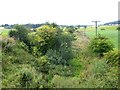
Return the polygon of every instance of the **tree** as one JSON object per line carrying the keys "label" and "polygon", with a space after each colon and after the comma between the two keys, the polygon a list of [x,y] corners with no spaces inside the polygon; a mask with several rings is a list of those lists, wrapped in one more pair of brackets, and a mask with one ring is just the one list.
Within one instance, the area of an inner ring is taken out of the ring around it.
{"label": "tree", "polygon": [[9,34],[10,37],[13,37],[18,40],[22,41],[27,44],[28,44],[28,36],[27,38],[29,30],[22,25],[16,25],[14,26],[15,30],[11,30]]}

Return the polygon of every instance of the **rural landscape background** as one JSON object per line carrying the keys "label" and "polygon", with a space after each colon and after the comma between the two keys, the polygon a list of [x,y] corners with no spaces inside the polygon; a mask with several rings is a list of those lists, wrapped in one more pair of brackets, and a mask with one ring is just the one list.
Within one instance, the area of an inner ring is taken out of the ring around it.
{"label": "rural landscape background", "polygon": [[[118,2],[115,3],[111,0],[107,3],[101,1],[97,2],[93,0],[96,3],[89,5],[84,2],[80,2],[85,4],[83,5],[79,6],[78,0],[67,2],[68,1],[63,2],[57,1],[59,2],[54,1],[54,3],[49,1],[41,1],[42,5],[41,3],[39,7],[38,0],[36,0],[33,5],[33,0],[29,2],[18,1],[12,0],[16,2],[14,4],[10,2],[11,4],[16,6],[16,9],[13,9],[15,15],[12,13],[7,16],[5,11],[4,15],[1,15],[0,22],[0,63],[1,67],[0,72],[0,88],[118,88],[119,86],[118,80],[119,72],[119,65],[118,65],[120,58],[120,53],[118,45],[118,37],[120,30],[119,23],[120,25],[120,20],[117,20],[116,11],[111,5],[115,6]],[[82,8],[85,5],[91,6],[92,10],[88,9],[88,11],[86,12],[87,9],[82,10],[80,7]],[[111,8],[111,7],[114,9],[106,13],[102,8]],[[99,8],[97,6],[95,11],[92,5],[99,6],[99,2],[101,6],[102,2],[104,7]],[[27,3],[29,9],[27,14],[27,9],[23,9]],[[66,11],[60,15],[57,15],[62,12],[57,13],[60,10]],[[83,11],[86,13],[81,12],[78,13],[78,9]],[[39,8],[41,7],[45,6],[45,4],[47,8]],[[32,14],[30,14],[29,10],[31,11],[33,10]],[[63,5],[62,10],[59,6]],[[58,10],[56,11],[54,5]],[[71,5],[75,6],[72,8],[71,7]],[[28,18],[24,18],[28,15]],[[97,26],[95,20],[97,20]],[[104,14],[99,15],[103,12]],[[43,19],[42,15],[45,16]],[[77,19],[76,15],[79,16]],[[95,14],[98,12],[100,14]],[[109,14],[108,18],[106,16]],[[8,18],[8,23],[6,22]],[[68,4],[68,7],[65,5]],[[58,16],[58,19],[55,18]],[[21,6],[23,3],[23,7]],[[87,14],[89,11],[89,15]],[[14,8],[13,6],[10,7]],[[2,2],[5,3],[5,1]]]}

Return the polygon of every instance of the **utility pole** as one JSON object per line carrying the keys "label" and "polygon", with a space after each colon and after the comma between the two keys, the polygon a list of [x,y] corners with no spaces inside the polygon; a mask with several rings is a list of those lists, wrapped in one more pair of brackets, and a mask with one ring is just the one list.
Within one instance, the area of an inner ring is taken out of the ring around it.
{"label": "utility pole", "polygon": [[86,30],[87,26],[84,26],[84,37],[86,34]]}
{"label": "utility pole", "polygon": [[93,21],[91,22],[95,22],[96,34],[97,37],[97,23],[101,21]]}

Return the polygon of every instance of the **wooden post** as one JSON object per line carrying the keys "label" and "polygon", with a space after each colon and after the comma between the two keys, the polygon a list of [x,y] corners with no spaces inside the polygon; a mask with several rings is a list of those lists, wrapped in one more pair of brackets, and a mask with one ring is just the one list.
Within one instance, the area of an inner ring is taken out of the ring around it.
{"label": "wooden post", "polygon": [[96,34],[97,37],[97,23],[101,21],[93,21],[91,22],[95,22]]}

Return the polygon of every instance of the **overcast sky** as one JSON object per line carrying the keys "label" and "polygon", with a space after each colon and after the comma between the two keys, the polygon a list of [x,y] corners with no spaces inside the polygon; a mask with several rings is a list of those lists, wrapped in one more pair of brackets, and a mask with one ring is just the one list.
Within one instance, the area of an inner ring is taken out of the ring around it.
{"label": "overcast sky", "polygon": [[103,23],[118,20],[118,1],[120,0],[0,0],[0,24],[6,24],[4,23],[13,24],[19,23],[17,24],[34,23],[43,23],[47,21],[50,22],[54,22],[58,24],[76,25],[77,24],[94,24],[90,21],[95,20],[100,20],[102,24]]}

